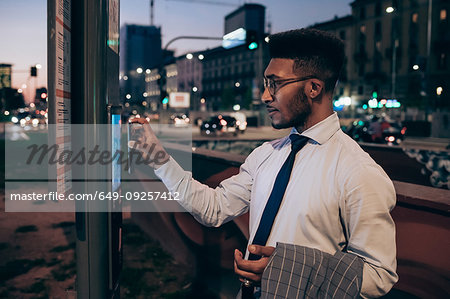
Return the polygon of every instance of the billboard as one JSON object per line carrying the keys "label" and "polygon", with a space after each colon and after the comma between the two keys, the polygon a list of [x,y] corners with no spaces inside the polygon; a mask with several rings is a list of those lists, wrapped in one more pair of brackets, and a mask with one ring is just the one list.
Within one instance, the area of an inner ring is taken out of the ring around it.
{"label": "billboard", "polygon": [[170,92],[169,105],[170,107],[175,108],[189,108],[190,106],[190,93],[186,92],[172,92],[171,94]]}
{"label": "billboard", "polygon": [[228,49],[245,44],[246,40],[246,30],[242,28],[239,28],[223,36],[223,39],[222,44],[223,48]]}

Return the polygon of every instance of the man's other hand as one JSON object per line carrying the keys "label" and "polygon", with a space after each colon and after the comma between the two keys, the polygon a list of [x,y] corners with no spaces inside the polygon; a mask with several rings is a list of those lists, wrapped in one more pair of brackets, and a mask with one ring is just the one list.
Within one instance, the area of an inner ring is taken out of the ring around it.
{"label": "man's other hand", "polygon": [[244,283],[244,278],[254,282],[256,285],[260,284],[261,279],[263,272],[267,265],[269,261],[270,257],[275,249],[274,247],[267,246],[253,245],[249,245],[248,249],[250,253],[261,256],[260,260],[244,260],[242,252],[236,249],[234,253],[234,267],[235,273],[240,276],[240,281]]}

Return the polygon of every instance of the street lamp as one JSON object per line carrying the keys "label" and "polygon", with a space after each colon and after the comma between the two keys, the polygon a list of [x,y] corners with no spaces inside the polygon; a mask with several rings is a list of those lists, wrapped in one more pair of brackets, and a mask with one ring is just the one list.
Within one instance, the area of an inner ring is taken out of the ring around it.
{"label": "street lamp", "polygon": [[419,65],[415,64],[415,66],[414,64],[412,68],[414,68],[412,69],[416,71],[419,70]]}
{"label": "street lamp", "polygon": [[140,74],[143,72],[143,69],[140,67],[136,69],[136,72]]}
{"label": "street lamp", "polygon": [[[392,35],[392,59],[391,88],[391,98],[393,99],[395,98],[396,88],[396,83],[397,53],[397,49],[399,45],[399,41],[397,35],[397,26],[395,18],[395,13],[392,17],[391,33]],[[391,14],[392,14],[397,11],[394,7],[390,6],[386,8],[386,13]]]}
{"label": "street lamp", "polygon": [[442,92],[443,92],[443,88],[440,86],[436,88],[436,92],[437,96],[441,96]]}
{"label": "street lamp", "polygon": [[186,56],[187,59],[191,60],[193,58],[193,54],[192,53],[188,53]]}
{"label": "street lamp", "polygon": [[198,57],[199,60],[203,60],[204,59],[204,55],[203,54],[199,54]]}

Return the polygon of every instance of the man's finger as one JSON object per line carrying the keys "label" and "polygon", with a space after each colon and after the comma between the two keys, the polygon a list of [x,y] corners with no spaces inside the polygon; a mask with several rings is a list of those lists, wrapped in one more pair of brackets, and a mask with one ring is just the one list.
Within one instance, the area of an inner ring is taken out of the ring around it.
{"label": "man's finger", "polygon": [[239,268],[235,260],[234,262],[234,270],[236,274],[240,276],[255,282],[259,282],[261,279],[261,275],[260,275],[250,272],[245,271]]}
{"label": "man's finger", "polygon": [[261,274],[264,270],[268,262],[268,258],[264,257],[258,260],[247,260],[243,259],[242,253],[238,250],[235,250],[235,262],[238,268],[241,270],[258,274]]}
{"label": "man's finger", "polygon": [[253,245],[249,245],[248,249],[250,253],[261,256],[265,256],[266,257],[271,256],[275,248],[270,246],[263,246],[257,245],[251,244]]}

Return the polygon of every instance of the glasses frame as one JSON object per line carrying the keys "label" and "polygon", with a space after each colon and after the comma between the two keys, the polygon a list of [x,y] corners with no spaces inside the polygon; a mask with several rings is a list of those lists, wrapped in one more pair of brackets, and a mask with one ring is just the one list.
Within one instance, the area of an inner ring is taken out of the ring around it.
{"label": "glasses frame", "polygon": [[[276,80],[265,77],[263,77],[264,84],[264,88],[265,88],[269,91],[270,95],[274,96],[281,88],[289,84],[304,81],[311,79],[312,79],[316,78],[312,76],[305,76],[307,77],[291,78],[284,79],[278,80]],[[271,88],[271,84],[272,82],[273,86]]]}

